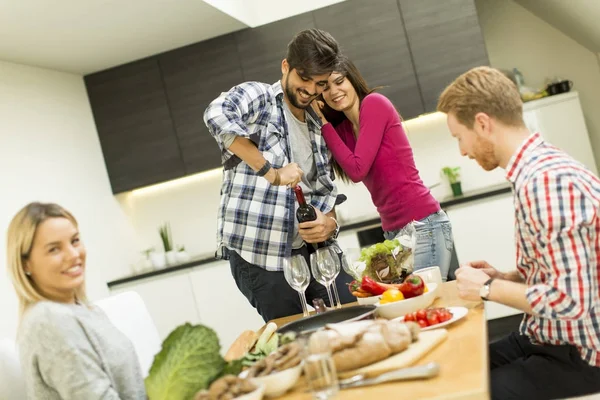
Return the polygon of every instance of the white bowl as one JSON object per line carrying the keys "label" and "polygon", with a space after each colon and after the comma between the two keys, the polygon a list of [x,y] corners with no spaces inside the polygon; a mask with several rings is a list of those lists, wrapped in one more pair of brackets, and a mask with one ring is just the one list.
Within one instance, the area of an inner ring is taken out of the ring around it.
{"label": "white bowl", "polygon": [[380,295],[376,296],[373,296],[361,298],[362,297],[357,297],[357,300],[358,304],[363,305],[370,305],[378,303],[381,299],[382,296]]}
{"label": "white bowl", "polygon": [[376,315],[386,319],[393,319],[421,309],[426,308],[432,304],[436,297],[436,293],[438,289],[438,285],[434,283],[427,283],[428,292],[416,297],[411,298],[385,304],[377,303]]}
{"label": "white bowl", "polygon": [[[440,268],[437,266],[433,266],[414,271],[412,275],[417,275],[421,277],[426,284],[434,283],[438,285],[438,287],[443,284]],[[440,297],[439,291],[437,297]]]}
{"label": "white bowl", "polygon": [[[264,390],[264,395],[268,397],[277,397],[282,395],[292,388],[298,380],[302,371],[302,362],[296,366],[285,370],[264,376],[250,378],[250,381],[257,385],[257,386],[262,385],[266,388]],[[247,378],[247,371],[243,371],[240,375],[241,378]]]}
{"label": "white bowl", "polygon": [[246,394],[235,398],[235,400],[260,400],[262,399],[265,392],[265,386],[264,384],[254,383],[257,387],[257,389],[252,392]]}
{"label": "white bowl", "polygon": [[436,283],[439,287],[443,283],[440,268],[437,266],[429,267],[413,271],[412,275],[417,275],[421,277],[426,283]]}

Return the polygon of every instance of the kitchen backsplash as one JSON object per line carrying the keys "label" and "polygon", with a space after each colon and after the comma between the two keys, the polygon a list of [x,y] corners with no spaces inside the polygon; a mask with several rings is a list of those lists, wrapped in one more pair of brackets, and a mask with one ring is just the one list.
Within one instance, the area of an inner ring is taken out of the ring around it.
{"label": "kitchen backsplash", "polygon": [[[216,247],[217,212],[220,196],[221,170],[213,170],[167,183],[133,191],[116,196],[129,217],[139,237],[139,242],[159,249],[161,245],[158,233],[158,226],[166,221],[170,222],[175,244],[184,245],[191,255],[214,253]],[[407,121],[405,125],[413,148],[417,165],[424,183],[428,186],[442,182],[431,191],[436,198],[441,199],[451,194],[449,185],[440,175],[441,168],[445,166],[461,166],[463,191],[468,191],[504,182],[504,175],[502,169],[491,173],[483,171],[474,161],[460,155],[457,142],[450,134],[447,128],[444,115],[436,113]],[[362,183],[348,185],[338,180],[339,193],[345,193],[349,200],[337,208],[341,224],[377,217],[377,212],[371,201],[370,195]]]}

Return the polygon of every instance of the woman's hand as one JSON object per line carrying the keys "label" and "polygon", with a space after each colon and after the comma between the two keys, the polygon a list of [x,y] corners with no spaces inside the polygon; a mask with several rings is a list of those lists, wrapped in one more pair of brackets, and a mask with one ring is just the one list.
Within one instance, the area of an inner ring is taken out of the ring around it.
{"label": "woman's hand", "polygon": [[321,101],[316,99],[311,102],[311,106],[317,115],[320,119],[323,125],[327,124],[328,122],[322,112],[322,108],[324,107],[324,103]]}

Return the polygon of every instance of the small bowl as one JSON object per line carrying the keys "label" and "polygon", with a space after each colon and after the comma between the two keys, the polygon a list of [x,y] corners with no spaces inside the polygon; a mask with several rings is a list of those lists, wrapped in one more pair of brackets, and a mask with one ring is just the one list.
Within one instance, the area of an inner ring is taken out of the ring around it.
{"label": "small bowl", "polygon": [[375,296],[366,297],[360,298],[362,297],[357,297],[357,301],[359,305],[373,305],[377,303],[381,300],[381,295],[376,296],[374,295]]}
{"label": "small bowl", "polygon": [[254,383],[257,387],[257,389],[252,392],[246,394],[235,398],[234,400],[260,400],[263,398],[265,391],[265,386],[264,384]]}
{"label": "small bowl", "polygon": [[434,283],[428,283],[427,285],[428,291],[419,296],[385,304],[376,303],[377,308],[376,313],[381,317],[387,319],[393,319],[421,309],[426,308],[432,304],[436,298],[436,293],[438,289],[438,285]]}
{"label": "small bowl", "polygon": [[[302,372],[302,363],[301,363],[294,367],[268,375],[259,377],[249,378],[251,382],[258,386],[262,385],[265,387],[264,391],[264,395],[268,397],[278,397],[284,394],[294,386],[298,380]],[[244,379],[248,376],[248,371],[243,371],[239,376]]]}
{"label": "small bowl", "polygon": [[[437,266],[433,266],[414,271],[412,274],[420,276],[426,284],[436,283],[439,287],[443,284],[440,268]],[[439,298],[439,292],[438,295]]]}

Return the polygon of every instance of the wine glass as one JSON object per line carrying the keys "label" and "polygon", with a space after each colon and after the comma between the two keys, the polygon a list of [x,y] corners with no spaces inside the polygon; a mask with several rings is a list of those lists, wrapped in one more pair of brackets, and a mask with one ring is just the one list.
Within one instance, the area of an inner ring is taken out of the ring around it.
{"label": "wine glass", "polygon": [[302,255],[294,255],[289,258],[284,259],[284,276],[287,282],[292,288],[298,292],[302,306],[304,318],[309,315],[305,293],[306,288],[309,286],[311,275],[305,259]]}
{"label": "wine glass", "polygon": [[330,288],[331,285],[339,273],[340,267],[338,258],[336,263],[337,255],[330,247],[324,247],[316,250],[311,256],[311,271],[314,278],[326,288],[328,295],[331,307],[335,306]]}

